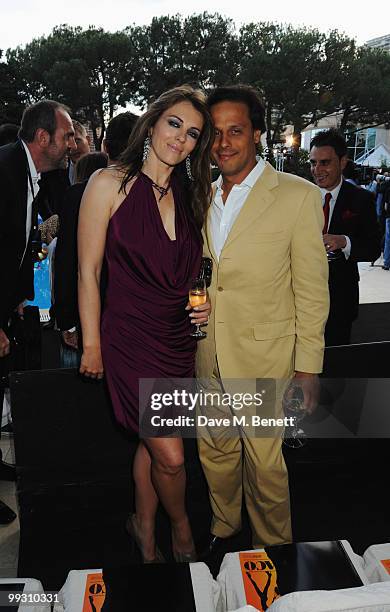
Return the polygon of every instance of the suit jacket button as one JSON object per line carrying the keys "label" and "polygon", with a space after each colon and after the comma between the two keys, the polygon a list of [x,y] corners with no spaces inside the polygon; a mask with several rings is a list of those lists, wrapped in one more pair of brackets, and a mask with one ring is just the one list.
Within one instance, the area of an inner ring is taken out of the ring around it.
{"label": "suit jacket button", "polygon": [[218,291],[223,291],[224,290],[222,286],[218,286]]}

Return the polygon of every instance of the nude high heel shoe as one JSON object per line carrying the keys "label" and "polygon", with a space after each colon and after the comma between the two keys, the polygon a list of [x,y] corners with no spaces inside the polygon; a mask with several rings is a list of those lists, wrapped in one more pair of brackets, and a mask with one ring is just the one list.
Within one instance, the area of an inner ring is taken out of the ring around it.
{"label": "nude high heel shoe", "polygon": [[166,562],[164,557],[160,550],[156,544],[155,551],[155,556],[153,559],[149,559],[145,558],[143,548],[142,540],[137,521],[136,514],[131,514],[128,518],[126,522],[126,529],[128,533],[132,538],[136,544],[141,553],[142,558],[144,564],[159,563],[164,563]]}
{"label": "nude high heel shoe", "polygon": [[174,535],[172,530],[172,548],[173,556],[176,562],[181,563],[189,563],[197,561],[197,555],[194,544],[192,544],[192,550],[188,552],[181,552],[175,549],[175,540]]}

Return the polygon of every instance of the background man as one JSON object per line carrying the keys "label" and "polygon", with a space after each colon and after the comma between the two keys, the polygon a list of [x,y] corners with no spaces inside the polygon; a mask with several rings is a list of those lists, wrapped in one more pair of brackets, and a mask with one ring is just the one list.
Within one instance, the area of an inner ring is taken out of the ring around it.
{"label": "background man", "polygon": [[324,214],[323,240],[327,251],[340,256],[333,259],[329,255],[329,276],[330,310],[325,332],[325,345],[350,344],[352,322],[358,317],[359,295],[359,277],[357,261],[375,261],[380,255],[380,240],[373,196],[369,191],[358,187],[343,179],[343,171],[348,161],[346,140],[334,128],[317,133],[310,143],[310,156],[311,170],[314,180],[321,190]]}
{"label": "background man", "polygon": [[[31,234],[37,223],[37,207],[34,201],[38,193],[40,173],[61,167],[65,169],[69,152],[75,148],[74,131],[69,113],[69,109],[55,101],[44,100],[27,108],[23,114],[18,142],[0,147],[0,181],[1,185],[0,202],[0,275],[0,377],[5,377],[9,367],[10,342],[9,323],[16,308],[22,317],[24,300],[34,297],[33,278],[33,267],[31,247]],[[0,523],[10,522],[16,516],[8,507],[0,505]],[[3,395],[0,391],[0,412],[3,404]]]}
{"label": "background man", "polygon": [[68,170],[70,183],[74,185],[75,179],[75,165],[80,158],[84,155],[90,152],[91,139],[87,132],[86,128],[77,120],[73,120],[73,126],[75,133],[75,138],[76,148],[71,151],[70,156],[70,161]]}
{"label": "background man", "polygon": [[[218,378],[226,379],[287,378],[294,375],[303,387],[307,409],[312,411],[318,382],[316,374],[321,371],[323,356],[323,332],[328,310],[327,265],[321,238],[323,220],[319,190],[303,179],[276,171],[261,159],[256,162],[256,147],[265,128],[264,109],[255,91],[248,86],[221,87],[211,93],[208,100],[216,131],[212,155],[222,174],[216,182],[213,200],[204,232],[204,254],[215,260],[210,295],[213,307],[206,339],[199,341],[197,357],[197,376],[211,379],[211,387],[218,385]],[[252,529],[253,545],[257,547],[288,542],[292,540],[287,472],[282,455],[280,438],[248,438],[243,431],[242,438],[234,437],[199,438],[200,457],[208,483],[213,514],[211,552],[221,544],[220,538],[226,538],[241,530],[242,486]]]}

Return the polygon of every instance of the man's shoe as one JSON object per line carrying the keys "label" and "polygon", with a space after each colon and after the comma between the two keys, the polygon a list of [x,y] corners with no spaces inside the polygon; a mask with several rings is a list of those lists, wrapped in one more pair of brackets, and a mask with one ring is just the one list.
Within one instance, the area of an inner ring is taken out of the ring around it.
{"label": "man's shoe", "polygon": [[388,271],[390,269],[389,266],[387,266],[383,265],[382,268],[384,270]]}
{"label": "man's shoe", "polygon": [[229,544],[231,537],[222,538],[211,534],[211,538],[206,549],[202,553],[199,558],[200,561],[205,560],[220,554],[228,552]]}
{"label": "man's shoe", "polygon": [[0,480],[9,481],[15,481],[16,479],[16,470],[15,466],[10,464],[3,461],[0,461]]}
{"label": "man's shoe", "polygon": [[15,520],[16,516],[15,512],[3,502],[0,499],[0,525],[7,525],[11,523],[11,522]]}
{"label": "man's shoe", "polygon": [[222,538],[217,536],[213,536],[209,543],[208,549],[208,553],[209,555],[218,554],[218,552],[220,552],[228,538]]}

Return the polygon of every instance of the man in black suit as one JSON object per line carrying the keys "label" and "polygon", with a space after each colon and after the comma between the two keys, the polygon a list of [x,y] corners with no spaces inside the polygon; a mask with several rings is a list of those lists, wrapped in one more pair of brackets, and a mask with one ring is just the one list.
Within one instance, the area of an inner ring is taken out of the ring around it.
{"label": "man in black suit", "polygon": [[[5,378],[9,367],[10,343],[9,323],[15,311],[22,317],[24,300],[34,297],[32,249],[32,236],[37,224],[37,208],[35,200],[39,190],[40,173],[59,168],[66,168],[68,154],[75,148],[74,131],[68,108],[54,101],[43,100],[25,109],[17,142],[0,147],[0,290],[0,377]],[[11,522],[16,516],[4,503],[0,508],[0,523]],[[0,418],[3,402],[2,392],[0,398]]]}
{"label": "man in black suit", "polygon": [[310,144],[310,156],[311,170],[314,180],[321,190],[323,198],[324,214],[323,240],[328,255],[329,271],[330,311],[325,331],[325,342],[327,346],[350,344],[352,322],[358,317],[359,295],[359,275],[357,261],[375,261],[380,255],[380,240],[373,197],[371,193],[344,180],[342,172],[348,162],[346,141],[340,133],[333,129],[329,129],[316,134]]}

